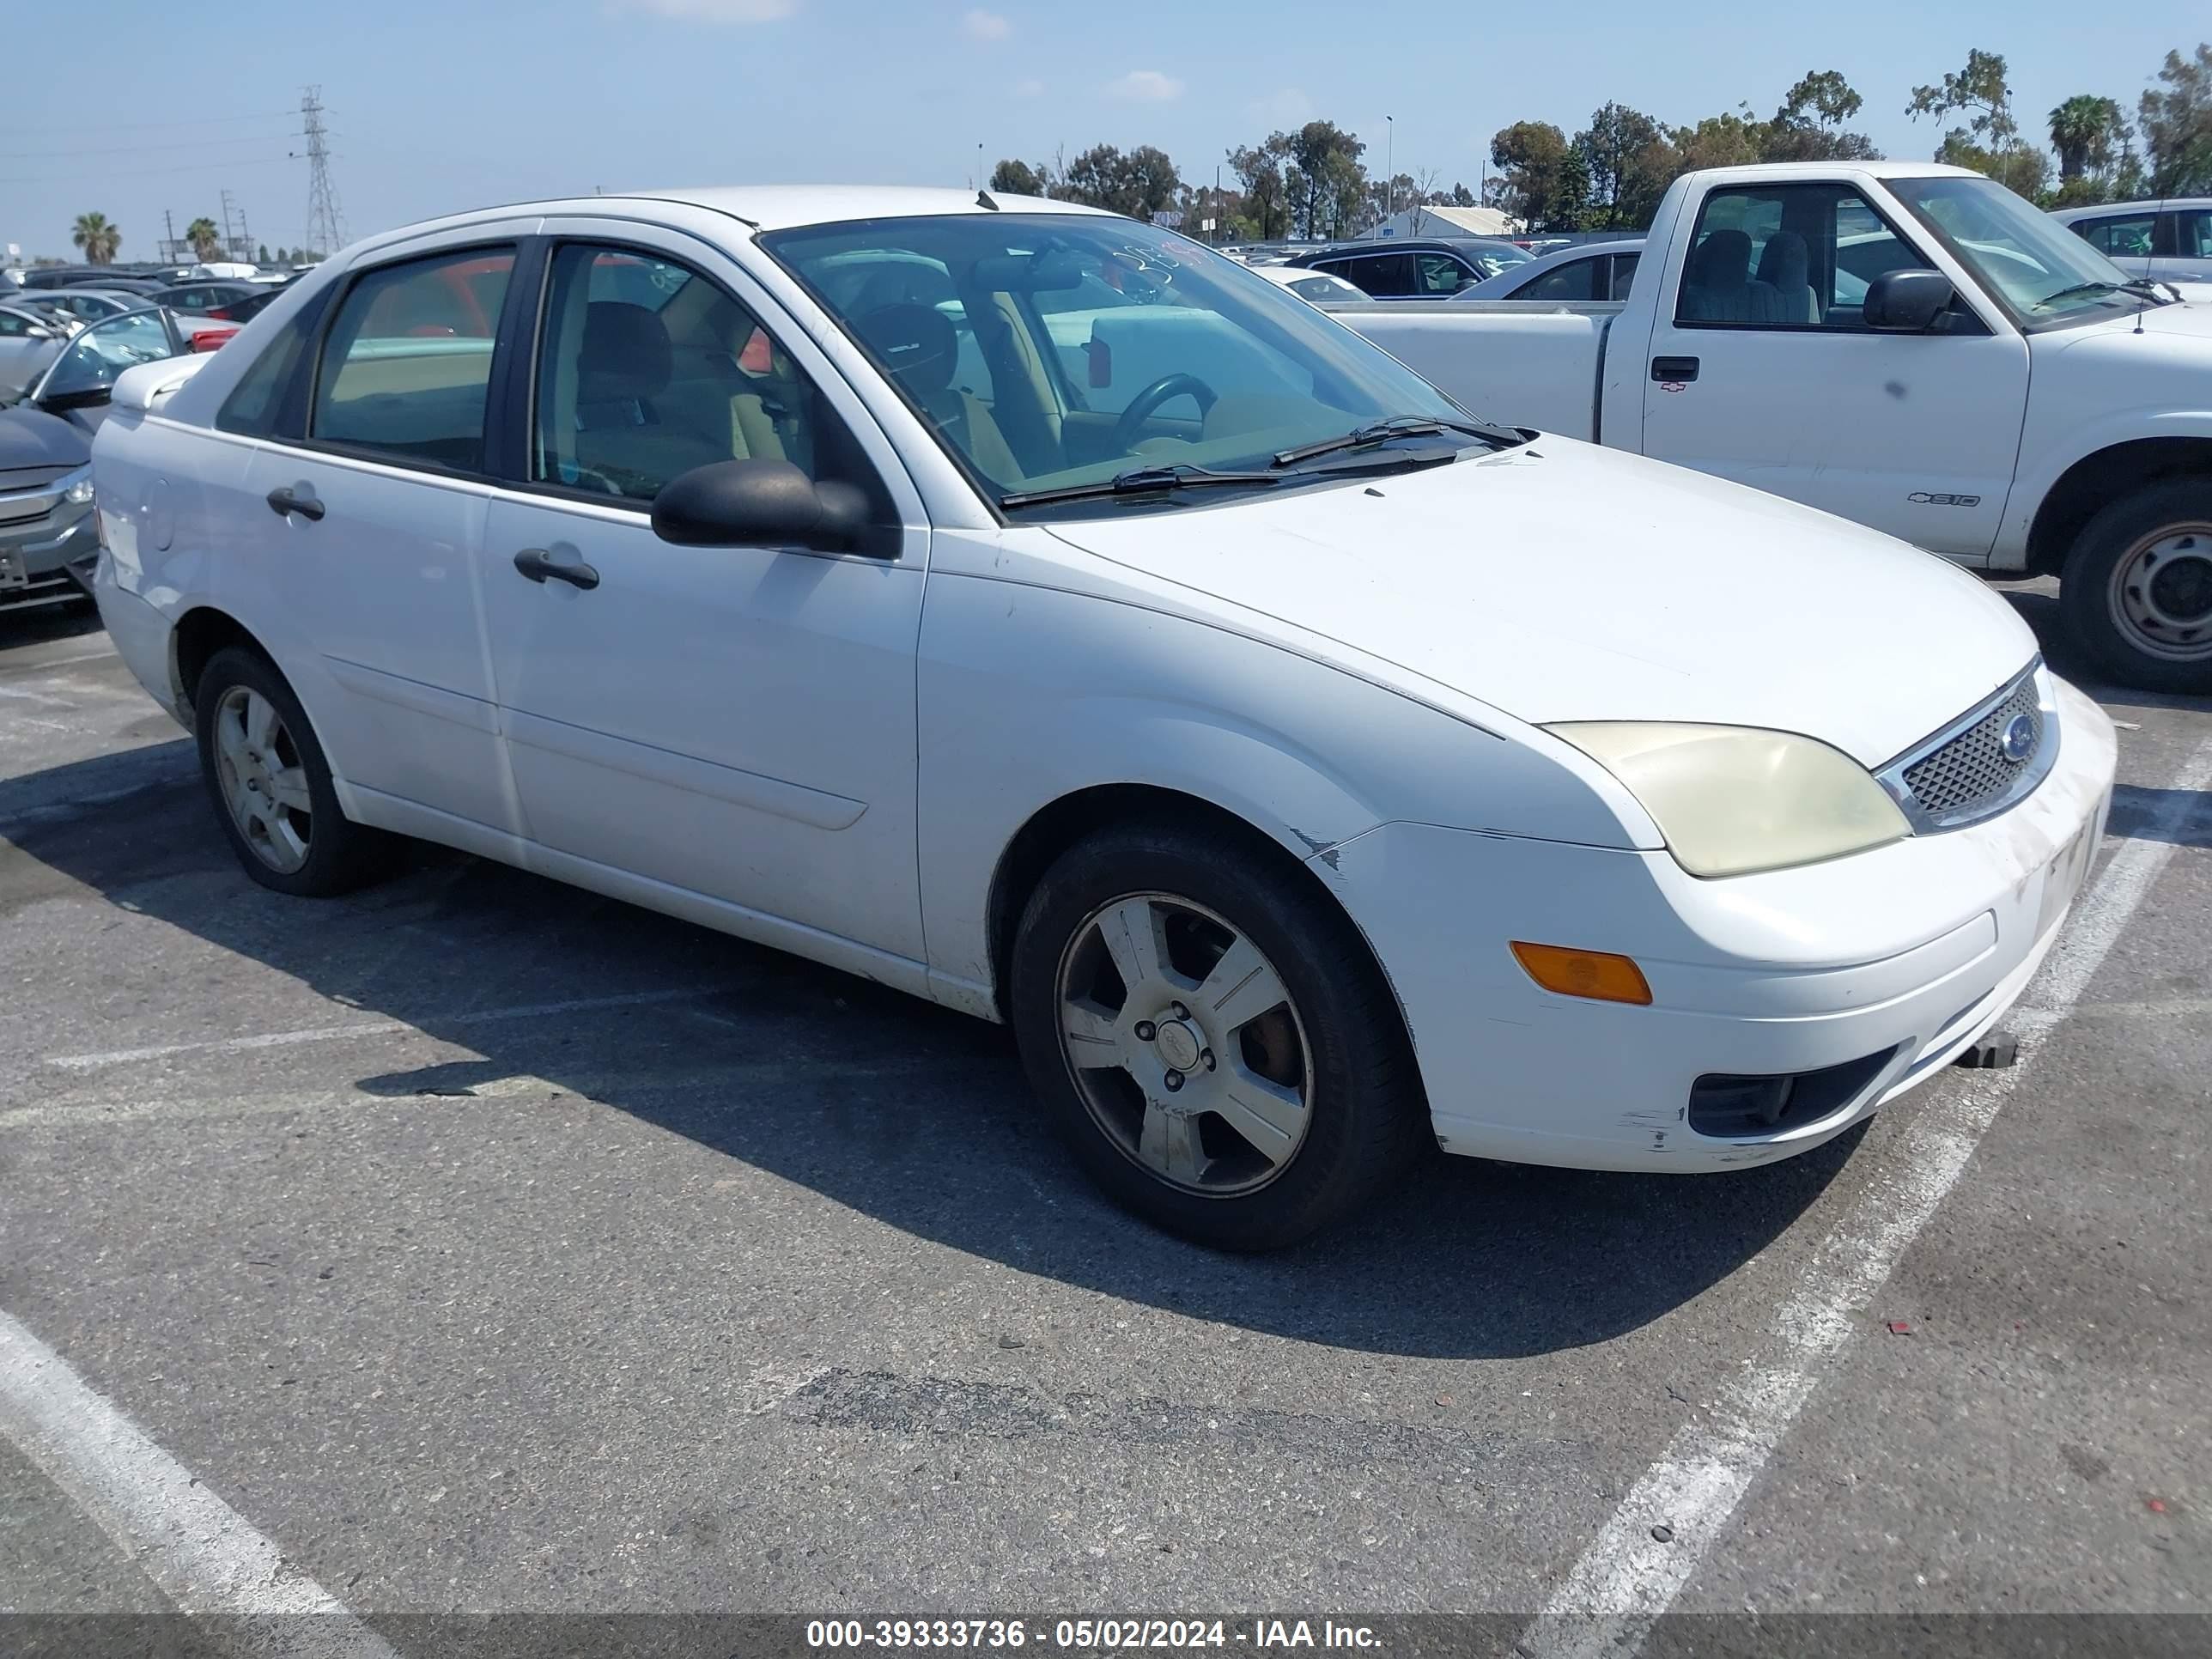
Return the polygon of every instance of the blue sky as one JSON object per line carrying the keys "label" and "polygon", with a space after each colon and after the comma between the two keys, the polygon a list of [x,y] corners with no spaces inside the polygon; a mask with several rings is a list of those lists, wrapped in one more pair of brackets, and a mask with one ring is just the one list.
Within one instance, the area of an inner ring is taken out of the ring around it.
{"label": "blue sky", "polygon": [[[1368,138],[1378,172],[1392,116],[1398,167],[1476,183],[1491,132],[1516,118],[1550,119],[1571,131],[1609,98],[1675,123],[1749,101],[1764,116],[1805,70],[1839,68],[1868,100],[1859,124],[1892,155],[1926,156],[1939,134],[1902,114],[1911,88],[1960,65],[1972,46],[2005,53],[2024,118],[2084,90],[2132,102],[2167,51],[2212,35],[2202,0],[2098,7],[2028,0],[1694,9],[1599,0],[1570,9],[1526,4],[1366,7],[1336,0],[1114,0],[1112,4],[951,0],[541,0],[527,7],[420,0],[227,0],[219,27],[179,52],[173,5],[104,0],[53,40],[49,75],[10,63],[6,139],[0,141],[0,243],[63,255],[77,212],[100,210],[124,228],[123,258],[153,258],[163,215],[219,217],[219,191],[228,186],[258,240],[304,242],[307,182],[295,115],[302,84],[319,82],[334,135],[334,178],[352,235],[483,203],[629,186],[805,179],[958,184],[1004,154],[1034,159],[1101,142],[1166,148],[1190,179],[1209,179],[1225,148],[1320,115]],[[138,33],[161,49],[126,49]]]}

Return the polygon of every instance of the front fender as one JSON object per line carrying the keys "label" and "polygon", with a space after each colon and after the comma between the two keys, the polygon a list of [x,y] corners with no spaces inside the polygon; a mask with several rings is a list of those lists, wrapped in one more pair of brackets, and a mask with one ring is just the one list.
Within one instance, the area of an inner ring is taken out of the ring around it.
{"label": "front fender", "polygon": [[1388,821],[1399,818],[1621,848],[1640,838],[1546,735],[1494,734],[1321,661],[1206,623],[1095,596],[933,570],[922,626],[917,679],[920,767],[916,833],[924,928],[932,973],[963,1000],[991,985],[990,896],[1001,860],[1025,823],[1055,801],[1103,785],[1139,785],[1188,795],[1230,811],[1304,860]]}
{"label": "front fender", "polygon": [[2023,437],[2021,465],[1993,553],[1993,562],[2002,568],[2018,568],[2024,561],[2029,537],[2037,515],[2053,488],[2075,465],[2103,451],[2129,443],[2160,439],[2212,440],[2212,406],[2181,407],[2150,410],[2118,410],[2083,423],[2057,423],[2047,432],[2038,431],[2039,423],[2032,419]]}

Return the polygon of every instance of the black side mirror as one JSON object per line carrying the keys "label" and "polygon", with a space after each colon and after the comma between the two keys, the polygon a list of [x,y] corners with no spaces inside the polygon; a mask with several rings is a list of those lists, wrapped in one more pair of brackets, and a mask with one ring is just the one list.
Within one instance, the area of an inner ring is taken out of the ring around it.
{"label": "black side mirror", "polygon": [[112,387],[106,386],[84,387],[52,393],[38,401],[40,407],[49,412],[58,413],[73,410],[106,405],[112,401]]}
{"label": "black side mirror", "polygon": [[675,544],[704,546],[800,546],[827,551],[847,550],[860,543],[869,525],[867,496],[857,487],[836,481],[814,482],[795,465],[781,460],[742,459],[708,464],[682,474],[665,485],[654,498],[650,519],[656,536]]}
{"label": "black side mirror", "polygon": [[1936,270],[1903,268],[1886,272],[1872,280],[1863,301],[1863,320],[1869,329],[1884,331],[1926,332],[1955,299],[1955,290],[1950,280]]}

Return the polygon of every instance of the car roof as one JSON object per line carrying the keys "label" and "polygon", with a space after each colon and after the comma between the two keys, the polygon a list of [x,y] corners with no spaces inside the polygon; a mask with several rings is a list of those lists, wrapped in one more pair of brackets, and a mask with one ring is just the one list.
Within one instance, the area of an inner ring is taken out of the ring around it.
{"label": "car roof", "polygon": [[[630,199],[682,203],[725,213],[763,231],[873,218],[984,214],[994,212],[1105,215],[1103,210],[1069,202],[1002,193],[918,186],[782,185],[649,190],[633,193]],[[987,206],[980,198],[986,196],[994,205]]]}
{"label": "car roof", "polygon": [[2195,196],[2107,203],[2054,210],[2053,216],[2068,222],[2085,217],[2148,211],[2212,208],[2212,196]]}

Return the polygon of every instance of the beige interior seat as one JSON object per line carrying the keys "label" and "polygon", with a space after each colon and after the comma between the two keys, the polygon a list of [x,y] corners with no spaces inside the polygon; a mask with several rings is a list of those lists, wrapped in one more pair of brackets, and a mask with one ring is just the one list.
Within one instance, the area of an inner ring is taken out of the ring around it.
{"label": "beige interior seat", "polygon": [[1026,477],[987,405],[972,392],[951,386],[958,359],[957,335],[951,321],[933,307],[909,302],[881,307],[860,317],[854,326],[866,345],[923,413],[987,477],[1001,484],[1016,484]]}

